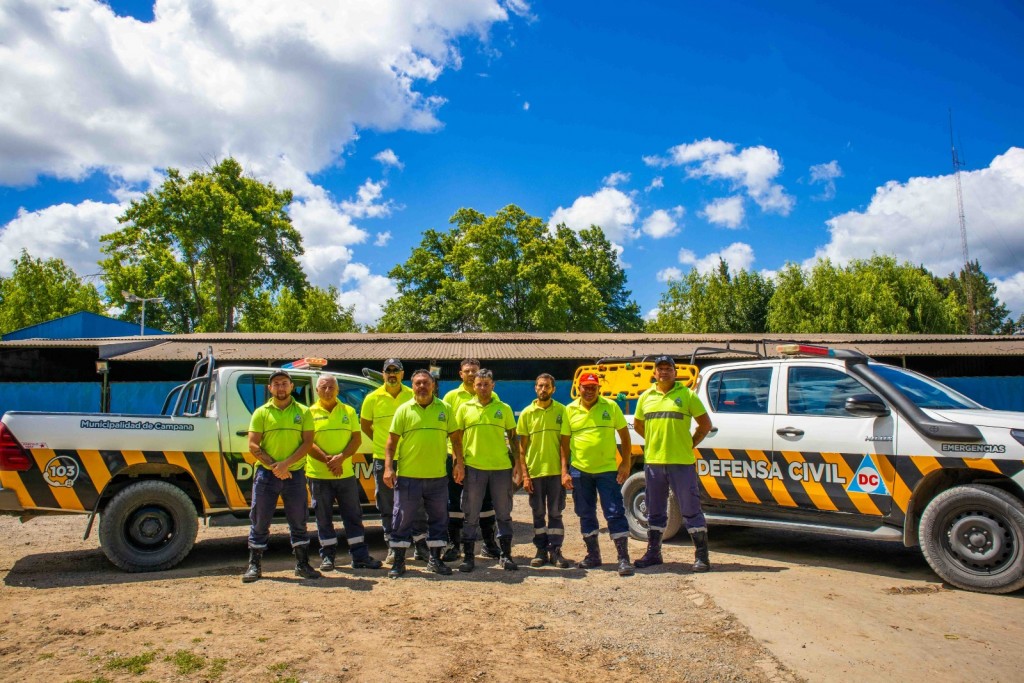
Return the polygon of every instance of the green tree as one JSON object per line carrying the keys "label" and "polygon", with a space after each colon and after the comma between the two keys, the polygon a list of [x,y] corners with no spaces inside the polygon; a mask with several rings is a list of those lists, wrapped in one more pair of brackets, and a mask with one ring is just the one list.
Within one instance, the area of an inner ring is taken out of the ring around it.
{"label": "green tree", "polygon": [[625,275],[610,244],[597,226],[577,234],[561,225],[553,232],[539,219],[511,204],[490,217],[469,208],[460,209],[449,219],[453,227],[447,233],[428,229],[408,259],[388,273],[396,283],[399,295],[387,303],[377,329],[384,331],[593,331],[641,329],[642,325],[639,308],[625,288]]}
{"label": "green tree", "polygon": [[289,289],[281,288],[272,294],[264,289],[241,304],[242,315],[238,323],[238,330],[245,332],[359,332],[360,328],[354,319],[354,307],[343,307],[338,304],[339,290],[333,286],[326,288],[311,286],[306,289],[301,300]]}
{"label": "green tree", "polygon": [[20,256],[12,261],[13,271],[9,277],[0,277],[0,334],[5,334],[18,329],[82,311],[97,313],[104,313],[96,286],[85,282],[60,258],[41,259],[32,257],[26,250],[22,249]]}
{"label": "green tree", "polygon": [[702,275],[695,268],[678,280],[670,281],[667,289],[660,298],[657,317],[649,323],[648,329],[657,332],[692,333],[725,332],[765,332],[768,305],[774,289],[771,281],[757,273],[741,270],[735,274],[730,273],[727,262],[720,259],[718,269]]}
{"label": "green tree", "polygon": [[974,328],[977,334],[1012,334],[1016,326],[1010,315],[1008,307],[997,297],[995,286],[981,269],[979,262],[975,260],[969,264],[969,268],[963,268],[957,273],[952,273],[941,279],[936,278],[936,284],[939,290],[952,299],[955,305],[958,327],[957,331],[961,333],[969,333],[971,328],[966,287],[968,280],[968,272],[974,306]]}
{"label": "green tree", "polygon": [[168,169],[165,183],[133,203],[118,220],[123,228],[101,237],[105,288],[111,304],[125,306],[124,319],[137,318],[136,304],[126,304],[120,292],[127,291],[141,297],[165,297],[164,306],[147,306],[147,319],[173,332],[212,331],[233,331],[241,303],[258,292],[287,286],[299,297],[307,285],[297,258],[303,253],[300,234],[292,225],[286,209],[292,199],[292,193],[244,176],[242,166],[229,157],[206,172],[193,172],[185,179],[177,169]]}
{"label": "green tree", "polygon": [[875,255],[869,259],[853,261],[845,267],[835,265],[828,259],[818,260],[808,274],[797,264],[787,264],[777,275],[774,293],[769,304],[768,329],[776,333],[795,332],[911,333],[951,333],[957,330],[955,303],[937,287],[933,277],[923,268],[906,263],[898,264],[893,257]]}

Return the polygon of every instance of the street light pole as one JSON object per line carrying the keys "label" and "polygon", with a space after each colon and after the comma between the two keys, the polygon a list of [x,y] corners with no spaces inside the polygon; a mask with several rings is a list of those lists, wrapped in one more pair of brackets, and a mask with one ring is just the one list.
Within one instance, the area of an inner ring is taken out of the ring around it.
{"label": "street light pole", "polygon": [[159,303],[164,301],[164,297],[158,297],[146,298],[140,297],[132,293],[125,291],[121,291],[122,295],[126,302],[141,302],[141,308],[140,336],[145,336],[145,306],[147,302]]}

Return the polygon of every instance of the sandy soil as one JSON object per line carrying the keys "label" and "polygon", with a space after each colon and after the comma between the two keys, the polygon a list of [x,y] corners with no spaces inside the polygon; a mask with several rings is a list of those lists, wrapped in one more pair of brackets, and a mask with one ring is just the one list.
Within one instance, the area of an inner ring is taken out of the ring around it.
{"label": "sandy soil", "polygon": [[[513,573],[494,569],[487,561],[473,574],[436,577],[414,562],[405,578],[392,582],[380,571],[345,569],[313,582],[293,578],[284,527],[277,525],[262,581],[244,586],[239,579],[245,563],[245,528],[201,528],[196,549],[176,570],[155,574],[124,574],[107,563],[94,538],[82,542],[83,521],[75,518],[36,519],[26,524],[0,517],[0,681],[502,681],[653,680],[658,681],[1019,680],[1024,663],[1024,595],[986,596],[943,587],[915,551],[892,545],[729,528],[712,529],[712,574],[691,575],[692,547],[680,539],[666,544],[666,565],[620,579],[612,569],[591,571],[523,568]],[[577,560],[584,554],[574,515],[567,509],[566,555]],[[525,566],[532,555],[529,525],[517,522],[515,555]],[[369,536],[376,556],[385,552],[378,527]],[[529,519],[525,498],[517,496],[515,520]],[[608,537],[601,535],[606,562],[615,555]],[[633,542],[634,557],[643,549]]]}

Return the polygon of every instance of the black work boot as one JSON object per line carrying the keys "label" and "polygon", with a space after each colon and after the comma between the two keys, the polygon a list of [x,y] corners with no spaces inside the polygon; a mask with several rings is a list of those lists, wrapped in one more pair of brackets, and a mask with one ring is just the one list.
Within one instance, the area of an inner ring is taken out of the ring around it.
{"label": "black work boot", "polygon": [[463,562],[459,565],[458,569],[460,572],[467,573],[472,572],[475,567],[475,542],[471,541],[463,542]]}
{"label": "black work boot", "polygon": [[541,567],[548,563],[550,559],[547,549],[548,543],[548,537],[546,533],[535,534],[533,541],[536,548],[535,556],[530,562],[531,567]]}
{"label": "black work boot", "polygon": [[551,564],[560,569],[566,569],[572,567],[573,563],[562,555],[561,546],[552,546],[549,551],[549,556]]}
{"label": "black work boot", "polygon": [[[496,525],[494,517],[481,519],[480,530],[483,540],[482,556],[492,559],[499,559],[501,555],[501,550],[495,540],[496,532]],[[484,520],[488,520],[485,524]]]}
{"label": "black work boot", "polygon": [[414,551],[413,560],[428,562],[430,558],[430,551],[425,538],[414,541]]}
{"label": "black work boot", "polygon": [[512,540],[511,536],[506,536],[498,539],[500,550],[499,564],[504,570],[513,571],[518,569],[518,565],[512,560],[511,553]]}
{"label": "black work boot", "polygon": [[247,583],[254,582],[260,579],[262,575],[261,562],[263,553],[263,549],[249,548],[249,564],[242,578],[242,583]]}
{"label": "black work boot", "polygon": [[378,569],[382,567],[382,562],[372,557],[369,552],[368,547],[366,543],[357,543],[350,546],[350,552],[353,569]]}
{"label": "black work boot", "polygon": [[460,558],[461,548],[462,524],[457,524],[449,523],[448,530],[448,543],[442,558],[443,562],[452,562]]}
{"label": "black work boot", "polygon": [[662,532],[657,530],[648,530],[648,545],[645,554],[634,563],[636,568],[644,568],[663,564],[663,559],[661,549]]}
{"label": "black work boot", "polygon": [[294,546],[293,550],[296,560],[294,574],[304,579],[312,579],[321,578],[322,575],[309,564],[309,548],[308,544]]}
{"label": "black work boot", "polygon": [[695,561],[692,568],[693,572],[702,573],[710,570],[709,552],[707,530],[705,527],[698,530],[689,530],[692,539],[695,547]]}
{"label": "black work boot", "polygon": [[577,568],[586,569],[591,569],[601,566],[602,561],[597,534],[589,536],[585,536],[584,540],[587,549],[587,553],[584,559],[576,564]]}
{"label": "black work boot", "polygon": [[336,544],[331,546],[321,548],[321,557],[322,561],[320,567],[320,571],[333,571],[336,567],[335,563],[337,548]]}
{"label": "black work boot", "polygon": [[621,576],[631,576],[635,573],[633,565],[631,564],[628,552],[628,536],[623,536],[613,540],[617,551],[618,567],[618,574]]}
{"label": "black work boot", "polygon": [[407,549],[405,548],[393,548],[394,559],[389,572],[388,573],[388,577],[394,579],[400,578],[406,571],[405,561]]}
{"label": "black work boot", "polygon": [[428,561],[427,567],[428,571],[441,575],[452,575],[452,569],[445,564],[442,559],[442,553],[445,548],[439,547],[430,549],[430,558]]}

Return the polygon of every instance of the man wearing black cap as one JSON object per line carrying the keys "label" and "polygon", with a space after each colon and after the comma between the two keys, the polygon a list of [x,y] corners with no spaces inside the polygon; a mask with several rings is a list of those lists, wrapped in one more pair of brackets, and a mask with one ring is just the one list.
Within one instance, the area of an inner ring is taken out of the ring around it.
{"label": "man wearing black cap", "polygon": [[[694,450],[710,431],[712,423],[698,395],[676,379],[675,359],[667,355],[655,358],[655,383],[638,398],[634,418],[634,429],[645,441],[644,455],[645,461],[646,502],[649,526],[647,551],[634,565],[641,568],[662,564],[661,541],[667,522],[669,490],[674,492],[687,528],[695,546],[694,572],[707,572],[710,568],[706,521],[701,509]],[[690,432],[691,417],[698,424],[692,436]]]}
{"label": "man wearing black cap", "polygon": [[296,558],[295,574],[305,579],[321,577],[319,573],[309,565],[309,539],[307,531],[308,510],[305,468],[306,455],[313,445],[314,435],[313,421],[308,409],[291,397],[294,386],[288,373],[278,369],[270,375],[268,388],[272,399],[256,409],[252,416],[249,431],[249,449],[257,462],[253,482],[250,518],[252,522],[248,539],[250,554],[249,564],[242,580],[247,583],[261,579],[261,560],[268,543],[270,526],[278,498],[282,498],[290,533],[291,544]]}
{"label": "man wearing black cap", "polygon": [[[362,430],[373,442],[373,468],[375,483],[375,501],[377,509],[380,513],[386,541],[390,541],[392,533],[392,522],[394,511],[394,490],[383,481],[385,450],[393,417],[401,405],[412,400],[414,395],[412,389],[402,384],[404,373],[402,362],[396,358],[389,358],[383,364],[384,384],[365,397],[360,410],[360,421]],[[426,517],[421,508],[415,524],[413,534],[418,559],[426,560],[428,554],[426,544]],[[394,556],[390,549],[385,562],[389,564],[393,561]]]}

